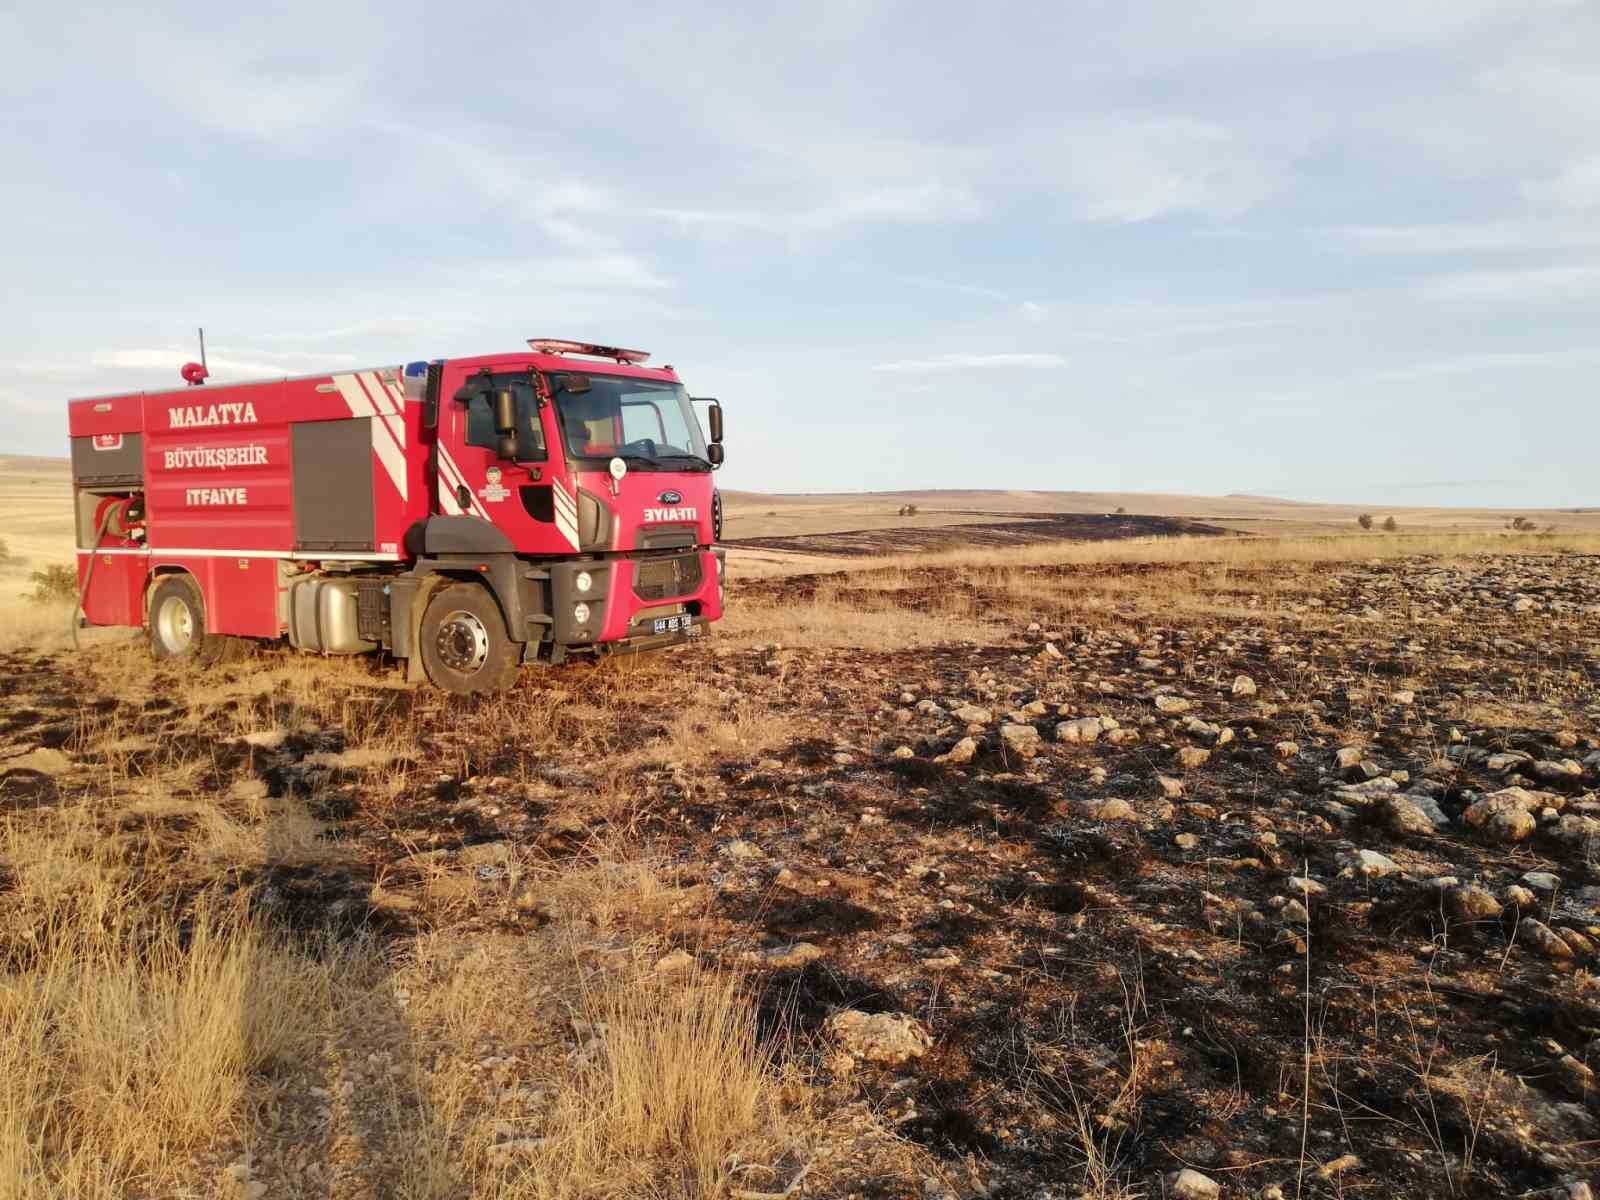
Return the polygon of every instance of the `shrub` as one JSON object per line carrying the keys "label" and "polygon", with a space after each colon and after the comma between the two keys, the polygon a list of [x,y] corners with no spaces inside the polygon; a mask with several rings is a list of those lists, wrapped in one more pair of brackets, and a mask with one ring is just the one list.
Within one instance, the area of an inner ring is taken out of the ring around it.
{"label": "shrub", "polygon": [[1118,506],[1115,510],[1116,515],[1126,515],[1127,511],[1126,506]]}
{"label": "shrub", "polygon": [[28,598],[35,603],[44,604],[75,599],[78,593],[77,573],[74,567],[62,564],[55,564],[30,573],[30,581],[33,585],[33,590]]}
{"label": "shrub", "polygon": [[1536,523],[1530,519],[1522,516],[1517,516],[1509,523],[1508,528],[1520,532],[1529,532],[1534,531],[1537,527]]}
{"label": "shrub", "polygon": [[1395,532],[1399,527],[1393,515],[1385,518],[1381,528],[1386,532]]}
{"label": "shrub", "polygon": [[1357,517],[1357,522],[1360,527],[1365,530],[1369,530],[1373,527],[1374,519],[1370,513],[1362,513]]}

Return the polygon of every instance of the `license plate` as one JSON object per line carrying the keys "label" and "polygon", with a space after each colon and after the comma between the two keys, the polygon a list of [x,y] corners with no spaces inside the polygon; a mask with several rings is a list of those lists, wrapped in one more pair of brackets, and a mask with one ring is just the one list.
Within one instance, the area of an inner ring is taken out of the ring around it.
{"label": "license plate", "polygon": [[657,634],[682,631],[690,629],[693,620],[688,614],[653,620],[653,631]]}

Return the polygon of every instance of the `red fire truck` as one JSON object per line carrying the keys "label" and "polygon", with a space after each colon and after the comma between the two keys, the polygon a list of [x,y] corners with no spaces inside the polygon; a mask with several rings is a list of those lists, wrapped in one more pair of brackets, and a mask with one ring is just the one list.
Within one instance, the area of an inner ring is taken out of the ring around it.
{"label": "red fire truck", "polygon": [[199,363],[184,367],[185,388],[73,399],[69,414],[82,611],[89,624],[146,627],[156,657],[213,661],[242,639],[284,639],[301,650],[331,655],[384,650],[407,664],[408,676],[461,694],[509,686],[520,664],[652,649],[688,641],[722,614],[721,503],[711,473],[723,460],[721,406],[707,400],[708,438],[674,369],[646,367],[646,353],[586,343],[535,339],[524,352],[216,386]]}

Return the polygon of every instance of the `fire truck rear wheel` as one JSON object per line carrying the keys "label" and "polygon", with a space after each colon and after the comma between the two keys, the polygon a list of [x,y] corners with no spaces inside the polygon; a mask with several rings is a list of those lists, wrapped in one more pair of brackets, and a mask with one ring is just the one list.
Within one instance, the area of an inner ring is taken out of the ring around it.
{"label": "fire truck rear wheel", "polygon": [[425,671],[430,681],[443,690],[459,695],[503,690],[515,681],[520,659],[520,648],[509,639],[498,604],[484,586],[459,581],[445,586],[430,599],[422,619],[419,642]]}
{"label": "fire truck rear wheel", "polygon": [[233,640],[206,631],[204,607],[199,589],[188,575],[171,575],[161,580],[152,592],[149,607],[149,631],[152,654],[158,659],[190,662],[199,665],[211,665],[224,658]]}

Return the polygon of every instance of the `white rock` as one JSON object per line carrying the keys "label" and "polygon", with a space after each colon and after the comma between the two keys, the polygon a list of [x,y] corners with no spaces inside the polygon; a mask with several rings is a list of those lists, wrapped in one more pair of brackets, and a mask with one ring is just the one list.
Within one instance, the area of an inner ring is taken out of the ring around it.
{"label": "white rock", "polygon": [[932,1046],[932,1037],[917,1020],[907,1015],[894,1013],[869,1014],[855,1010],[846,1010],[835,1014],[826,1021],[825,1029],[853,1056],[883,1065],[894,1066],[922,1056]]}
{"label": "white rock", "polygon": [[1217,1200],[1221,1193],[1220,1183],[1190,1168],[1184,1168],[1168,1175],[1165,1181],[1165,1196],[1171,1200]]}

